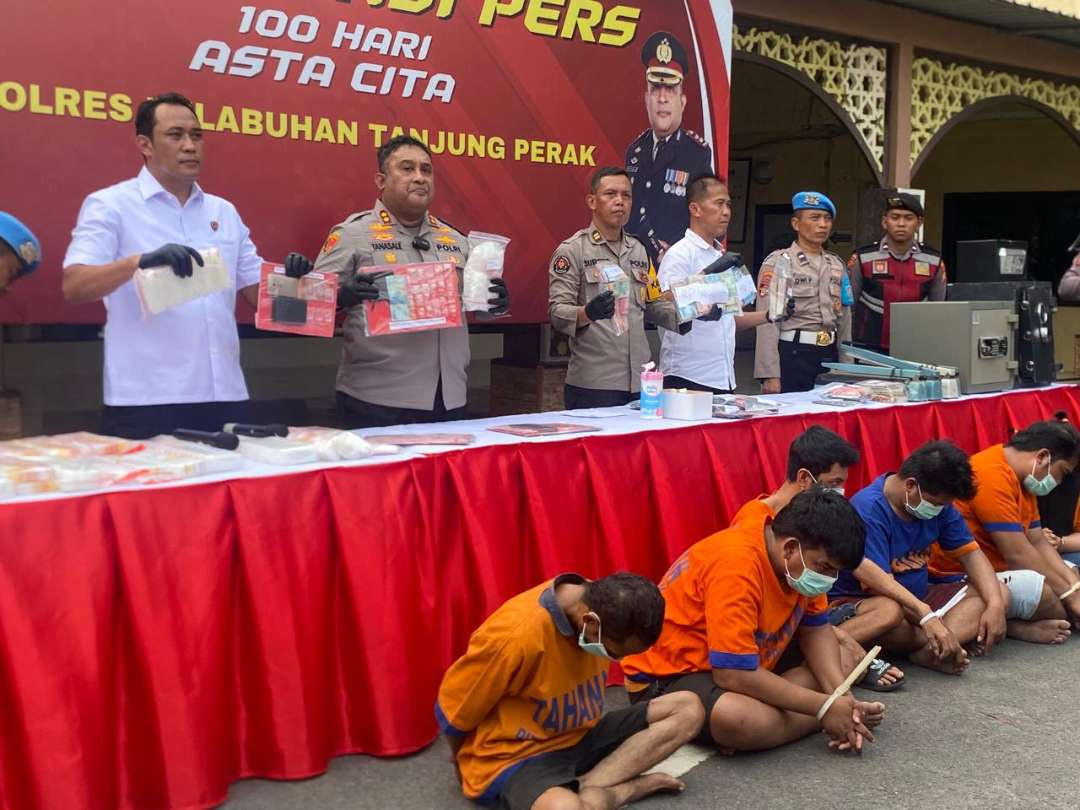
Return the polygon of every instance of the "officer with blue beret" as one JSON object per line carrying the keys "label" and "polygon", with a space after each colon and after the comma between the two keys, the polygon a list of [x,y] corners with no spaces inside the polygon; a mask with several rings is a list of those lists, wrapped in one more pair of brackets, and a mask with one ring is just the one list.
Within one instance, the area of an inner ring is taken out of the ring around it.
{"label": "officer with blue beret", "polygon": [[632,181],[633,206],[626,230],[644,243],[651,260],[658,266],[662,252],[684,236],[689,223],[686,193],[690,182],[699,176],[712,173],[712,151],[708,143],[699,135],[681,126],[687,99],[684,90],[684,80],[689,74],[689,60],[685,47],[670,32],[658,31],[647,38],[641,53],[646,79],[645,104],[650,126],[629,145],[626,153],[625,168]]}
{"label": "officer with blue beret", "polygon": [[10,214],[0,211],[0,294],[6,293],[10,285],[17,279],[32,272],[40,263],[42,254],[40,242],[25,224]]}
{"label": "officer with blue beret", "polygon": [[851,293],[844,261],[825,247],[832,230],[836,207],[824,193],[803,190],[792,197],[793,216],[790,223],[797,237],[790,247],[771,253],[762,264],[758,279],[758,309],[768,309],[773,285],[787,283],[787,295],[794,300],[794,312],[782,324],[766,323],[757,327],[755,377],[760,380],[763,393],[806,391],[813,388],[818,374],[827,371],[821,364],[838,360],[838,343],[851,341]]}

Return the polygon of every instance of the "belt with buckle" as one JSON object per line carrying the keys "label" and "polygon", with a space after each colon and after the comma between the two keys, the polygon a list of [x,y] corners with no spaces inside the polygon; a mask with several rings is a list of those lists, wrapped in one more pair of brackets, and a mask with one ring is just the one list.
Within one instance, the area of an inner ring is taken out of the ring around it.
{"label": "belt with buckle", "polygon": [[781,331],[778,339],[788,342],[794,342],[821,347],[827,347],[832,345],[835,339],[835,332],[824,330],[818,331],[796,330]]}

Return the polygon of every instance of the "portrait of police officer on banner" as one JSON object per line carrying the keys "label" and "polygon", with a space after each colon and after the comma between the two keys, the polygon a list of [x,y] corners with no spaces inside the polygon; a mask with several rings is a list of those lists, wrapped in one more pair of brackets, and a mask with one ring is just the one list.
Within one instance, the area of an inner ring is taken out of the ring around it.
{"label": "portrait of police officer on banner", "polygon": [[642,49],[642,61],[645,67],[645,104],[650,126],[630,144],[626,153],[626,170],[632,181],[633,206],[627,230],[644,243],[651,259],[657,264],[666,249],[684,236],[689,223],[686,195],[689,183],[699,175],[713,173],[711,146],[699,135],[681,126],[687,102],[683,84],[689,73],[689,62],[686,49],[672,34],[659,30],[648,38]]}

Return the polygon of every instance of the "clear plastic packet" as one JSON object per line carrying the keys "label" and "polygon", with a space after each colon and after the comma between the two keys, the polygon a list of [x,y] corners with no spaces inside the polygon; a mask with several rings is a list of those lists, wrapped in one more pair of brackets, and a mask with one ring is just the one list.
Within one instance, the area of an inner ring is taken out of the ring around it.
{"label": "clear plastic packet", "polygon": [[616,265],[609,265],[600,269],[602,280],[599,287],[601,293],[611,291],[615,298],[615,311],[612,320],[616,335],[620,336],[629,331],[630,280],[624,271]]}
{"label": "clear plastic packet", "polygon": [[131,472],[131,467],[124,463],[121,457],[84,457],[76,459],[56,459],[51,465],[55,478],[55,490],[63,492],[99,489],[119,483]]}
{"label": "clear plastic packet", "polygon": [[774,278],[769,290],[769,313],[772,320],[777,321],[783,318],[786,314],[788,299],[792,296],[791,283],[792,273],[790,257],[786,251],[780,254],[773,268]]}
{"label": "clear plastic packet", "polygon": [[117,437],[109,437],[81,431],[72,433],[47,436],[39,436],[0,442],[0,455],[28,459],[71,458],[90,456],[100,456],[121,455],[137,451],[143,447],[143,443]]}
{"label": "clear plastic packet", "polygon": [[491,296],[489,289],[492,279],[503,277],[505,252],[510,241],[508,237],[475,231],[468,235],[469,255],[464,268],[462,300],[465,311],[489,312],[490,308],[489,300]]}
{"label": "clear plastic packet", "polygon": [[273,465],[287,465],[311,463],[319,460],[319,452],[315,446],[286,438],[274,436],[257,438],[240,436],[239,454],[257,462]]}
{"label": "clear plastic packet", "polygon": [[337,429],[321,427],[294,427],[289,430],[289,440],[312,446],[317,450],[319,459],[324,461],[361,459],[376,455],[386,455],[398,452],[397,446],[371,442],[352,432]]}
{"label": "clear plastic packet", "polygon": [[199,298],[229,289],[233,285],[229,270],[216,247],[198,251],[205,262],[201,267],[193,261],[193,274],[186,278],[178,277],[169,265],[137,269],[133,278],[140,301],[144,318]]}
{"label": "clear plastic packet", "polygon": [[49,461],[31,461],[14,457],[0,457],[0,481],[4,482],[3,489],[13,495],[33,494],[52,491],[56,490],[56,476]]}
{"label": "clear plastic packet", "polygon": [[234,452],[224,451],[220,454],[203,452],[218,449],[189,443],[182,447],[155,440],[148,442],[146,449],[121,458],[120,462],[131,467],[131,471],[122,482],[144,484],[159,483],[233,470],[243,466],[243,458]]}
{"label": "clear plastic packet", "polygon": [[263,262],[261,269],[255,324],[258,329],[263,330],[322,337],[333,337],[335,327],[339,278],[337,274],[311,272],[299,279],[286,276],[284,266]]}
{"label": "clear plastic packet", "polygon": [[464,319],[461,302],[458,271],[452,262],[432,262],[400,265],[377,266],[365,272],[387,272],[378,282],[386,293],[377,300],[363,302],[365,335],[371,336],[456,327],[462,325]]}
{"label": "clear plastic packet", "polygon": [[669,286],[673,295],[680,324],[709,313],[714,305],[719,306],[725,314],[737,314],[742,312],[744,307],[756,301],[756,293],[750,273],[743,265],[718,273],[694,275],[674,282]]}

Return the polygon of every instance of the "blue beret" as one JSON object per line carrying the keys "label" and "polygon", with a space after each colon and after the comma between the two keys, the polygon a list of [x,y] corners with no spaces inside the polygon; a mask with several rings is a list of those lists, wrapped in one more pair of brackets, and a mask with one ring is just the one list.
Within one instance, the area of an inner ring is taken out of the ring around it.
{"label": "blue beret", "polygon": [[22,266],[16,277],[25,275],[33,271],[40,263],[42,256],[41,245],[36,236],[19,220],[5,212],[0,211],[0,240],[7,244],[19,259]]}
{"label": "blue beret", "polygon": [[826,195],[813,191],[803,191],[795,194],[792,198],[792,207],[795,212],[805,209],[828,211],[834,219],[836,215],[836,208],[834,204]]}

